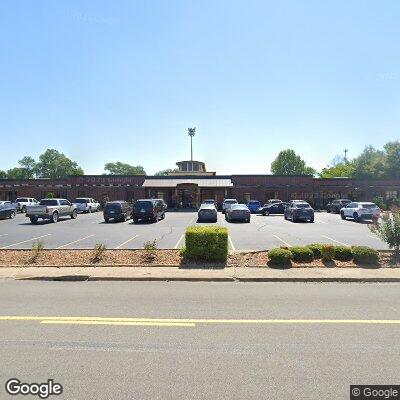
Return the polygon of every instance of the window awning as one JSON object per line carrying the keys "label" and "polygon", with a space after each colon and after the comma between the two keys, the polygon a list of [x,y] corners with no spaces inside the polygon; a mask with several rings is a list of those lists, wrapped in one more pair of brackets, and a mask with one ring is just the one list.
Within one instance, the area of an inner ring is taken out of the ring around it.
{"label": "window awning", "polygon": [[224,178],[210,179],[187,179],[183,178],[179,179],[180,178],[174,179],[164,179],[161,178],[157,179],[146,179],[143,184],[143,187],[168,187],[173,188],[180,184],[195,184],[201,187],[229,187],[233,186],[231,179]]}

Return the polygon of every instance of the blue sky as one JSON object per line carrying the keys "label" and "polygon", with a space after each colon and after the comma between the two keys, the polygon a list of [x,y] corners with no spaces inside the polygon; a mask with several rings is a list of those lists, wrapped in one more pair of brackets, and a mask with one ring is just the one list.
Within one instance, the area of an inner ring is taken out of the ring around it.
{"label": "blue sky", "polygon": [[313,167],[321,169],[337,154],[348,148],[350,157],[356,156],[368,143],[380,148],[386,141],[400,139],[400,1],[302,1],[298,0],[268,1],[169,0],[161,1],[29,1],[1,0],[0,8],[0,170],[12,167],[26,154],[37,156],[47,148],[57,148],[79,163],[87,173],[102,173],[105,162],[121,161],[144,166],[149,175],[190,156],[190,142],[186,135],[187,127],[196,126],[194,158],[207,162],[207,168],[218,173],[267,173],[271,163],[281,149],[293,148]]}

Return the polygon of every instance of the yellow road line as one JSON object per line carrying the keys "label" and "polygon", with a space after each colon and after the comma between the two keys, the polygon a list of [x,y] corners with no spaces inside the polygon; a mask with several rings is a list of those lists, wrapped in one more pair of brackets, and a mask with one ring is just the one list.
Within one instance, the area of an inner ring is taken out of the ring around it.
{"label": "yellow road line", "polygon": [[135,322],[115,321],[99,321],[93,320],[95,321],[83,320],[44,320],[39,323],[44,324],[61,324],[84,325],[102,325],[125,326],[148,326],[171,327],[194,327],[196,323],[179,323],[149,322],[145,321],[141,322],[139,321]]}
{"label": "yellow road line", "polygon": [[0,316],[0,321],[39,321],[45,323],[91,322],[95,323],[99,322],[114,323],[130,323],[175,324],[396,324],[400,324],[400,319],[196,319],[174,318],[170,319],[166,318],[131,318],[123,317],[119,318],[113,317],[58,317],[33,316]]}

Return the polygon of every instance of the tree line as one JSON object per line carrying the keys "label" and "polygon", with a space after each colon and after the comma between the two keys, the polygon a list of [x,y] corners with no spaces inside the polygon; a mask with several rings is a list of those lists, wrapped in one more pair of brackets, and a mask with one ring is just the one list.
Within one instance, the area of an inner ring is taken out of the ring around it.
{"label": "tree line", "polygon": [[[357,157],[351,159],[341,156],[337,156],[324,168],[319,172],[308,164],[292,149],[282,150],[271,164],[270,170],[273,175],[311,175],[323,178],[348,177],[358,179],[400,179],[400,141],[393,141],[385,144],[381,150],[368,145]],[[83,169],[75,162],[59,151],[54,149],[48,149],[40,155],[37,161],[31,156],[26,156],[18,161],[18,166],[5,171],[0,170],[0,179],[26,179],[41,178],[58,179],[73,175],[84,175]],[[147,175],[141,164],[136,166],[117,161],[106,163],[104,167],[104,175]],[[155,176],[163,176],[179,171],[176,169],[167,169],[157,172]]]}

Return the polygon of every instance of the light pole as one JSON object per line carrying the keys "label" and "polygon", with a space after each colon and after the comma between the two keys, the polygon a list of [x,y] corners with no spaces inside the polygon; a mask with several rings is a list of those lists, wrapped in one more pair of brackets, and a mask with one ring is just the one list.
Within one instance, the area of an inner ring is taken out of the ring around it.
{"label": "light pole", "polygon": [[193,137],[195,134],[196,128],[194,127],[192,128],[188,128],[188,135],[190,136],[191,140],[191,161],[193,161],[193,150],[192,141]]}

